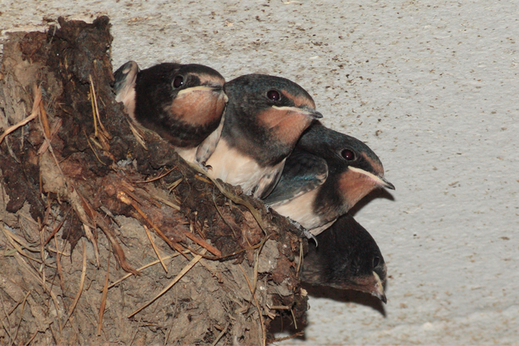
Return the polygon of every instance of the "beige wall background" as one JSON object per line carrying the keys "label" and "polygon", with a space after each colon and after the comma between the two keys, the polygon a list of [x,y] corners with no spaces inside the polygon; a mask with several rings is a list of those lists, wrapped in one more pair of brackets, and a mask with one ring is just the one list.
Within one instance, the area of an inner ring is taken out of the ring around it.
{"label": "beige wall background", "polygon": [[163,61],[197,62],[216,68],[229,80],[242,74],[256,72],[280,75],[296,81],[312,94],[327,125],[362,139],[375,150],[384,163],[387,178],[396,185],[396,191],[374,197],[357,210],[356,217],[376,239],[385,257],[389,269],[388,304],[382,307],[369,297],[334,291],[332,299],[322,297],[322,292],[311,298],[306,340],[283,341],[278,345],[461,344],[517,344],[519,339],[519,57],[519,6],[517,1],[361,1],[159,1],[65,1],[3,0],[0,4],[0,28],[3,39],[8,31],[43,30],[60,15],[90,21],[99,15],[110,15],[112,23],[114,69],[131,58],[144,68]]}

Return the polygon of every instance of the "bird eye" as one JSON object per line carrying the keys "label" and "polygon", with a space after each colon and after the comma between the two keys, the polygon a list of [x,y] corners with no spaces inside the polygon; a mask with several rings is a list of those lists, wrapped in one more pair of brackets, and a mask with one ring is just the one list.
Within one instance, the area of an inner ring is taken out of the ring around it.
{"label": "bird eye", "polygon": [[341,152],[341,156],[345,159],[349,161],[355,160],[356,158],[356,156],[354,152],[348,149],[346,149]]}
{"label": "bird eye", "polygon": [[373,258],[373,268],[376,268],[379,264],[380,262],[380,258],[377,256]]}
{"label": "bird eye", "polygon": [[181,76],[176,76],[173,82],[173,86],[174,88],[178,88],[182,86],[184,83],[184,78]]}
{"label": "bird eye", "polygon": [[273,101],[279,101],[281,98],[281,96],[279,92],[275,90],[271,90],[267,92],[267,98]]}

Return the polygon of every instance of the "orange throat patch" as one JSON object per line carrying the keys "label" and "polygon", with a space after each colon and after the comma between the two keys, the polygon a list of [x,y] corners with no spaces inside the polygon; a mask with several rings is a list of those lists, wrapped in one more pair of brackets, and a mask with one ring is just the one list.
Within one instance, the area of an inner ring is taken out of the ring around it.
{"label": "orange throat patch", "polygon": [[195,87],[195,88],[186,89],[183,93],[179,93],[173,102],[169,110],[175,117],[178,120],[194,125],[204,125],[209,124],[220,119],[226,104],[227,98],[223,92],[218,92],[208,88]]}

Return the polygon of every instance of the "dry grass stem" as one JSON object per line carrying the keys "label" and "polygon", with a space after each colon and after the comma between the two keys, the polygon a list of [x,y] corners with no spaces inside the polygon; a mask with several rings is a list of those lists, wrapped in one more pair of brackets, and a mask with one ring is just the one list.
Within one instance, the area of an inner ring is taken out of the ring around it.
{"label": "dry grass stem", "polygon": [[173,281],[151,300],[138,309],[128,316],[128,319],[132,317],[148,306],[160,297],[178,282],[192,267],[202,259],[202,255],[206,253],[206,249],[202,249],[201,254],[201,255],[195,255],[194,257],[182,270],[173,280]]}
{"label": "dry grass stem", "polygon": [[[109,289],[123,281],[133,275],[132,273],[128,273],[119,279],[108,286],[108,290]],[[159,263],[162,263],[158,260],[151,262],[137,269],[139,272],[143,270]],[[174,258],[180,255],[180,253],[177,253],[170,255],[163,258],[164,261],[170,259]],[[189,253],[189,251],[185,250],[184,252],[185,254]]]}
{"label": "dry grass stem", "polygon": [[215,340],[212,344],[211,346],[216,346],[220,340],[225,334],[226,333],[228,328],[230,324],[231,323],[227,323],[227,324],[222,330]]}
{"label": "dry grass stem", "polygon": [[168,273],[167,267],[163,261],[162,257],[159,252],[159,251],[154,242],[149,231],[148,227],[145,225],[143,225],[144,228],[146,232],[148,238],[157,257],[166,273]]}
{"label": "dry grass stem", "polygon": [[95,136],[98,137],[98,133],[97,124],[98,122],[100,127],[102,131],[104,136],[109,139],[112,139],[111,135],[108,132],[103,125],[101,121],[99,111],[96,92],[93,79],[92,80],[92,75],[89,75],[91,93],[90,96],[92,104],[92,109],[94,117]]}
{"label": "dry grass stem", "polygon": [[266,332],[264,328],[264,322],[261,308],[257,299],[254,292],[255,292],[255,287],[254,289],[246,273],[241,264],[239,265],[238,265],[242,272],[244,276],[250,291],[252,295],[252,297],[258,312],[261,330],[262,336],[262,345],[265,346],[266,344]]}
{"label": "dry grass stem", "polygon": [[129,124],[130,129],[136,140],[145,150],[148,150],[147,146],[143,137],[143,136],[135,126],[131,120],[127,119],[127,123]]}
{"label": "dry grass stem", "polygon": [[68,315],[63,325],[63,326],[67,326],[66,325],[72,315],[81,296],[83,289],[85,280],[86,272],[86,248],[85,241],[82,241],[83,253],[82,269],[79,287],[78,292],[77,292],[75,297],[73,303],[69,309]]}
{"label": "dry grass stem", "polygon": [[107,263],[107,267],[104,285],[103,288],[102,297],[99,311],[98,326],[97,335],[100,336],[101,334],[102,327],[103,323],[103,319],[106,305],[108,289],[109,278],[110,262],[111,257],[111,253],[110,251],[108,256]]}
{"label": "dry grass stem", "polygon": [[144,220],[148,222],[157,233],[167,244],[180,253],[187,259],[189,259],[185,253],[184,255],[184,248],[178,244],[172,241],[167,237],[164,234],[147,216],[133,200],[129,198],[126,193],[120,191],[117,195],[118,199],[124,203],[130,205],[138,212],[140,216],[144,218]]}
{"label": "dry grass stem", "polygon": [[206,249],[214,255],[217,256],[221,256],[222,254],[219,250],[202,239],[198,237],[192,233],[188,232],[183,233],[190,239],[199,245]]}
{"label": "dry grass stem", "polygon": [[177,166],[174,167],[170,169],[166,169],[165,172],[162,173],[157,176],[150,179],[134,181],[134,183],[140,184],[141,183],[148,183],[159,180],[166,176],[177,168]]}
{"label": "dry grass stem", "polygon": [[31,113],[28,117],[18,123],[7,128],[4,132],[0,137],[0,142],[1,144],[5,137],[17,129],[25,125],[36,118],[38,116],[40,107],[41,97],[42,99],[41,87],[37,86],[39,87],[35,87],[33,105]]}
{"label": "dry grass stem", "polygon": [[159,196],[153,196],[153,198],[154,198],[158,201],[178,211],[180,211],[180,206],[174,203]]}
{"label": "dry grass stem", "polygon": [[28,296],[31,294],[32,290],[28,291],[23,300],[21,304],[20,318],[18,323],[16,331],[14,336],[14,340],[16,340],[18,335],[23,318],[23,314]]}

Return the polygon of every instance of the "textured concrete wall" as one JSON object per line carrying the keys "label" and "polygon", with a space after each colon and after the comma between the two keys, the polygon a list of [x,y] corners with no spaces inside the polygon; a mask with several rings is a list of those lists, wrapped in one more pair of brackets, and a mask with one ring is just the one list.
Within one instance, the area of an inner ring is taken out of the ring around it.
{"label": "textured concrete wall", "polygon": [[211,65],[229,79],[245,73],[257,72],[281,75],[296,81],[312,94],[328,125],[364,140],[378,153],[386,168],[386,177],[396,185],[397,191],[370,200],[358,210],[356,217],[375,237],[387,261],[389,273],[388,304],[382,307],[368,297],[334,292],[335,299],[312,298],[306,340],[284,341],[281,345],[353,344],[510,344],[519,342],[519,195],[519,107],[518,2],[513,0],[496,2],[480,1],[298,1],[233,2],[151,1],[134,4],[130,1],[80,1],[78,5],[64,5],[63,1],[3,1],[0,7],[0,28],[4,31],[43,29],[47,24],[41,18],[63,15],[89,20],[102,13],[112,17],[114,68],[130,59],[138,61],[142,68],[163,61],[196,62]]}

